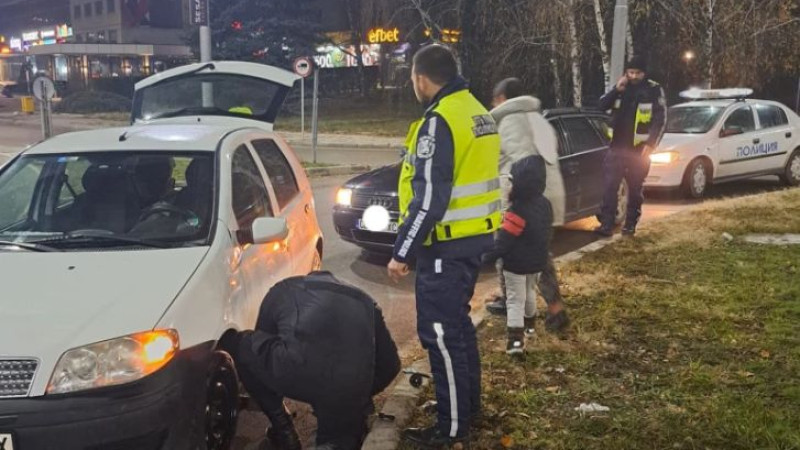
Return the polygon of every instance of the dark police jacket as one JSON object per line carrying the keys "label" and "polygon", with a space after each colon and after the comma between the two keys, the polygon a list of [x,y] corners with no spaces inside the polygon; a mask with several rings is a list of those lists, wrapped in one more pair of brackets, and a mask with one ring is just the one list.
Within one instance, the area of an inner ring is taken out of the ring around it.
{"label": "dark police jacket", "polygon": [[652,105],[652,119],[647,128],[646,132],[649,136],[645,143],[652,148],[657,147],[663,135],[666,125],[666,102],[663,89],[657,82],[645,78],[639,85],[628,84],[623,92],[619,92],[615,87],[601,98],[598,105],[601,110],[612,110],[611,124],[613,131],[611,146],[613,150],[623,149],[630,150],[634,148],[635,122],[637,109],[642,105]]}
{"label": "dark police jacket", "polygon": [[262,304],[255,331],[243,333],[238,349],[238,363],[247,365],[260,380],[281,395],[311,404],[335,404],[352,401],[360,406],[373,395],[385,389],[399,372],[400,363],[396,347],[387,329],[380,311],[372,298],[362,291],[341,282],[328,272],[316,272],[307,276],[287,279],[276,285],[270,290]]}

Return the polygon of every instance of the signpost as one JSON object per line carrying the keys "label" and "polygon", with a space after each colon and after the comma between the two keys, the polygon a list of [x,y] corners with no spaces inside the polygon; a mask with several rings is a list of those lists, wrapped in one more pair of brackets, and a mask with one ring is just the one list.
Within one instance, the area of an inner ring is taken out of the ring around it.
{"label": "signpost", "polygon": [[317,154],[318,132],[318,103],[319,73],[319,67],[314,67],[314,78],[313,101],[312,126],[312,139],[313,161],[316,165],[317,161]]}
{"label": "signpost", "polygon": [[628,25],[628,0],[617,0],[615,5],[614,20],[612,38],[611,63],[607,91],[611,89],[617,82],[624,72],[625,60],[626,32]]}
{"label": "signpost", "polygon": [[308,57],[302,57],[295,59],[293,65],[293,70],[298,76],[302,77],[301,82],[301,139],[304,139],[305,127],[305,79],[312,74],[314,66],[313,60]]}
{"label": "signpost", "polygon": [[[201,62],[210,62],[212,59],[212,43],[211,41],[209,0],[190,0],[191,11],[190,18],[191,25],[199,25],[199,35],[200,57]],[[213,107],[213,85],[204,81],[201,85],[202,93],[202,101],[203,107]]]}
{"label": "signpost", "polygon": [[55,86],[52,80],[45,76],[39,76],[33,80],[33,93],[36,99],[40,101],[41,105],[42,129],[44,139],[48,139],[52,136],[51,115],[51,101],[56,92]]}

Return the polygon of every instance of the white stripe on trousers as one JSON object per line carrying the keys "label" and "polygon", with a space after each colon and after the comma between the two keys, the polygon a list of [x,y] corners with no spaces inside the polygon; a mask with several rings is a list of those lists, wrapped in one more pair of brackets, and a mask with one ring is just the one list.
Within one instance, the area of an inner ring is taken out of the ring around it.
{"label": "white stripe on trousers", "polygon": [[444,342],[444,331],[441,323],[434,323],[433,326],[437,336],[437,343],[444,360],[445,364],[450,400],[450,410],[451,422],[450,437],[456,437],[458,432],[458,410],[457,395],[452,361]]}

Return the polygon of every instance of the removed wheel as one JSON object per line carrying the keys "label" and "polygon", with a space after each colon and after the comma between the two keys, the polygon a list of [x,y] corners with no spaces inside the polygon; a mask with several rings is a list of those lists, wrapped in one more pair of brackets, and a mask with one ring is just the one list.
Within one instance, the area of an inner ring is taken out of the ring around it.
{"label": "removed wheel", "polygon": [[225,352],[215,352],[209,372],[206,392],[205,417],[206,450],[229,450],[236,432],[239,406],[239,385],[234,365],[232,359]]}

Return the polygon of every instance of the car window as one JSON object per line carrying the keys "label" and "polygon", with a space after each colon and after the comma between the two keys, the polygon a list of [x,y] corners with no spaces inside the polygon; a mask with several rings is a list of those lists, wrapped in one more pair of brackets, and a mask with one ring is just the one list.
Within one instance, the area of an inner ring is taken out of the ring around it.
{"label": "car window", "polygon": [[299,192],[296,177],[289,163],[278,146],[273,140],[266,139],[264,140],[257,140],[252,143],[267,173],[274,190],[278,204],[282,208],[286,207]]}
{"label": "car window", "polygon": [[565,133],[570,143],[573,155],[604,147],[605,145],[589,121],[582,117],[562,118]]}
{"label": "car window", "polygon": [[233,156],[232,165],[232,196],[234,212],[240,229],[244,230],[248,229],[256,218],[269,216],[273,216],[273,211],[270,202],[268,192],[258,168],[247,147],[243,145],[236,149]]}
{"label": "car window", "polygon": [[738,109],[729,116],[725,122],[723,129],[740,128],[745,133],[750,132],[755,130],[755,124],[751,106],[746,106]]}
{"label": "car window", "polygon": [[569,155],[569,148],[566,143],[566,136],[564,130],[563,125],[560,120],[556,119],[551,119],[550,122],[554,128],[556,132],[558,139],[558,151],[559,157],[564,157]]}
{"label": "car window", "polygon": [[608,119],[604,118],[596,117],[590,117],[589,119],[590,121],[596,129],[605,145],[609,145],[613,136],[613,132]]}
{"label": "car window", "polygon": [[17,164],[0,177],[0,190],[3,194],[0,198],[0,231],[4,230],[18,222],[27,218],[44,165],[43,161],[28,160],[21,164]]}
{"label": "car window", "polygon": [[759,118],[761,129],[781,126],[788,124],[788,119],[784,111],[779,107],[771,105],[759,105],[755,108]]}

